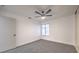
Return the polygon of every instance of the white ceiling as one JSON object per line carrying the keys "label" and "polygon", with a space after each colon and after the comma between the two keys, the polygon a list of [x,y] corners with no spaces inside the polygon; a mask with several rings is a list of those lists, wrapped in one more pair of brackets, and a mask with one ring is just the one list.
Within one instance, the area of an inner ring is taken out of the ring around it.
{"label": "white ceiling", "polygon": [[[78,6],[76,5],[7,5],[3,6],[0,6],[0,8],[1,14],[2,14],[6,15],[7,13],[10,14],[8,13],[16,15],[25,16],[33,17],[37,15],[37,14],[34,13],[35,10],[42,9],[47,9],[51,8],[53,10],[51,11],[53,12],[49,13],[53,15],[52,18],[56,18],[69,15],[74,14],[74,13]],[[51,18],[51,17],[50,16],[50,18]]]}

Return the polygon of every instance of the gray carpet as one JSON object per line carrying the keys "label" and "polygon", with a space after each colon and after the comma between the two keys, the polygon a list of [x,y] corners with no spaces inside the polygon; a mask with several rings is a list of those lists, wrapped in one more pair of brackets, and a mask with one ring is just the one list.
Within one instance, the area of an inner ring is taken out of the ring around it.
{"label": "gray carpet", "polygon": [[19,47],[9,50],[2,52],[3,53],[76,53],[77,52],[74,46],[70,45],[63,44],[49,41],[45,40],[40,40],[33,42]]}

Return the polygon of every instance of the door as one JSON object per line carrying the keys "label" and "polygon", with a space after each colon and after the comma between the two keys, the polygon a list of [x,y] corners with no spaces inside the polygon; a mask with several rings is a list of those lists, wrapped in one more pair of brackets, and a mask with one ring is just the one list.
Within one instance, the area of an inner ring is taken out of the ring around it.
{"label": "door", "polygon": [[15,40],[16,32],[16,20],[11,18],[4,17],[0,17],[0,52],[3,51],[16,47],[16,38]]}

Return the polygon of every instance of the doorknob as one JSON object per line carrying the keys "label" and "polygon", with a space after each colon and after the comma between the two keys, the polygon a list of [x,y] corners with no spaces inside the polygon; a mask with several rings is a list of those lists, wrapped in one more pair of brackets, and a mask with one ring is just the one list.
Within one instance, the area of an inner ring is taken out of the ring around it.
{"label": "doorknob", "polygon": [[17,34],[13,34],[14,38],[16,35]]}

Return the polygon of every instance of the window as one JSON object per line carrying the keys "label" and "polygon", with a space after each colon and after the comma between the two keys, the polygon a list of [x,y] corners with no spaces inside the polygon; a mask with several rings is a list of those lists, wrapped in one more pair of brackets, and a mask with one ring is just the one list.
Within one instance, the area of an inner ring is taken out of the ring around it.
{"label": "window", "polygon": [[41,33],[42,31],[42,35],[46,35],[44,36],[49,35],[49,24],[42,24],[42,28],[40,29],[42,29]]}

